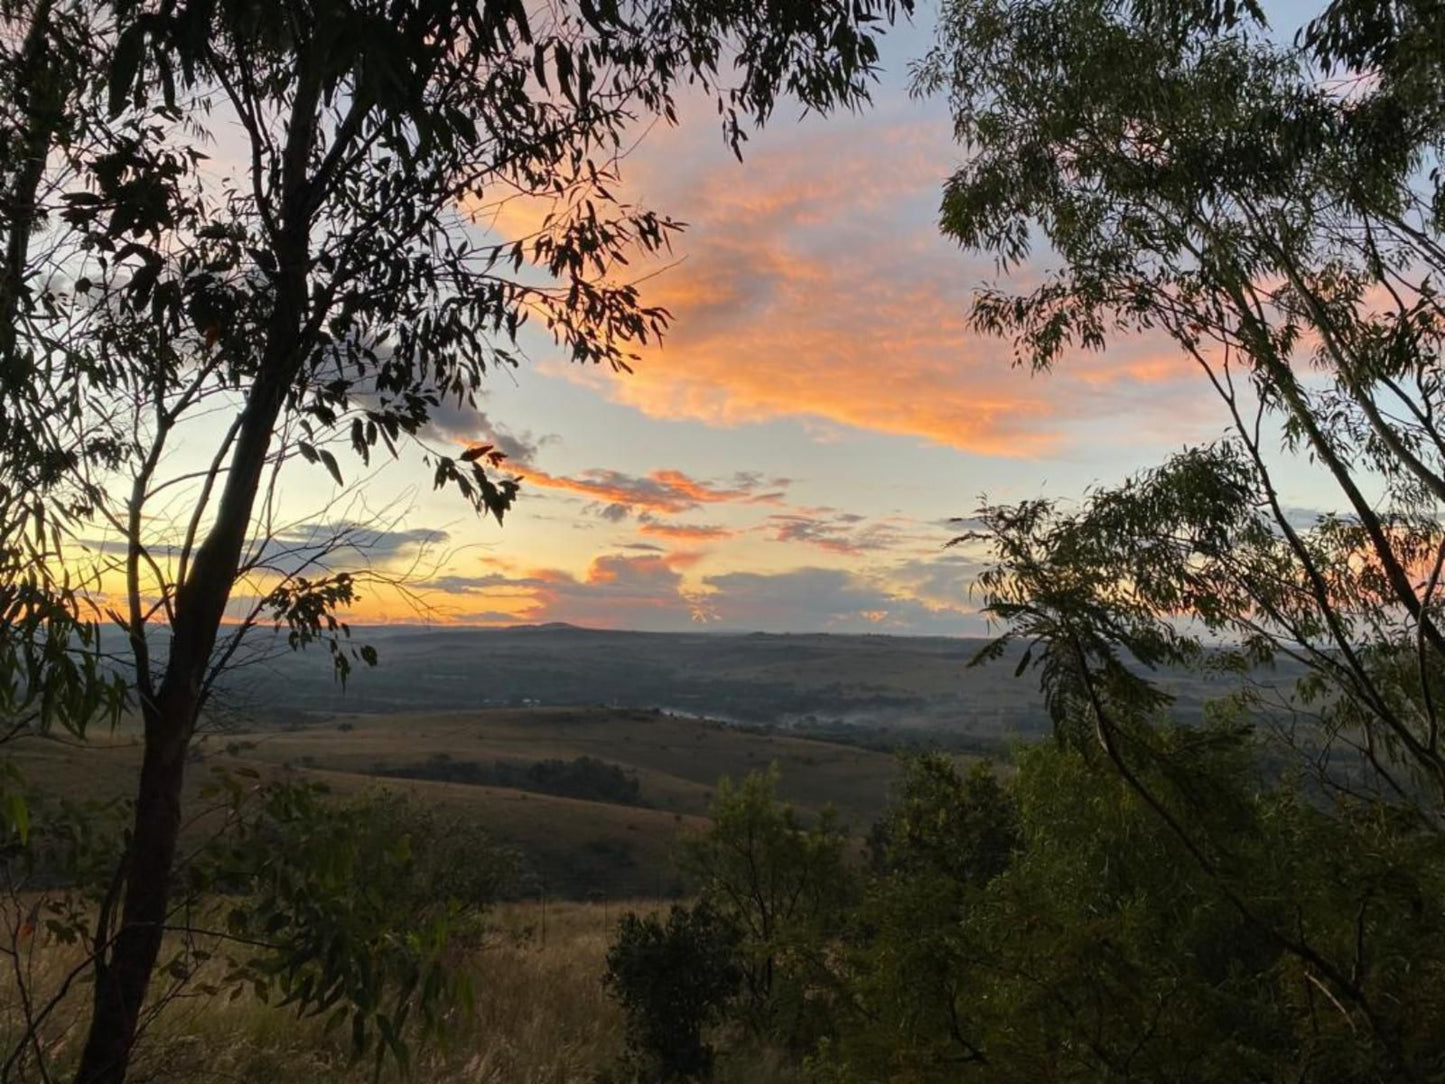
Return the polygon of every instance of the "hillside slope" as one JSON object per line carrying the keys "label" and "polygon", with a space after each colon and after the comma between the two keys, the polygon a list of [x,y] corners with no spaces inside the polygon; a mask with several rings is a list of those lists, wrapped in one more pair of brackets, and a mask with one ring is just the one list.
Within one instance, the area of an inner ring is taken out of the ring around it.
{"label": "hillside slope", "polygon": [[[520,850],[525,862],[524,892],[585,898],[667,895],[679,887],[671,856],[680,833],[701,826],[716,780],[777,764],[782,774],[781,795],[809,816],[832,804],[856,833],[863,834],[884,806],[897,762],[891,756],[865,749],[773,733],[750,732],[711,722],[642,711],[542,708],[335,717],[298,726],[209,735],[200,742],[189,775],[192,803],[213,769],[253,769],[266,776],[282,774],[321,781],[342,796],[387,788],[476,817],[496,839]],[[43,792],[104,800],[128,795],[140,757],[137,736],[125,729],[83,744],[46,740],[23,741],[13,748],[18,768]],[[590,756],[637,780],[642,805],[590,801],[521,789],[379,775],[428,765],[440,756],[450,765],[507,763],[519,766]]]}

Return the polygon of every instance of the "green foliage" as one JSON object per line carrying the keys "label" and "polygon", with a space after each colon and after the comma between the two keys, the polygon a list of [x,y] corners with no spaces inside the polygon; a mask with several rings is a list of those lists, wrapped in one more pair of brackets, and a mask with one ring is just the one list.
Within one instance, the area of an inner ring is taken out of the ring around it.
{"label": "green foliage", "polygon": [[357,1058],[372,1052],[378,1072],[386,1058],[408,1063],[407,1030],[415,1022],[424,1032],[437,1024],[440,1010],[471,995],[449,968],[466,910],[487,906],[513,873],[514,859],[468,825],[391,794],[340,804],[314,784],[274,783],[248,794],[233,778],[222,778],[218,793],[229,793],[234,811],[232,826],[187,872],[189,891],[200,899],[217,890],[225,892],[223,944],[230,945],[230,967],[220,987],[245,988],[305,1015],[325,1015],[328,1027],[347,1025]]}
{"label": "green foliage", "polygon": [[[0,837],[0,911],[9,915],[0,945],[0,953],[18,959],[61,946],[87,947],[95,933],[96,914],[110,906],[114,869],[114,854],[124,845],[120,825],[125,808],[118,804],[35,794],[12,767],[0,796],[11,800],[28,820],[25,832],[13,820]],[[9,1050],[0,1049],[0,1061],[24,1071],[30,1057],[23,1037]],[[55,1007],[53,1003],[29,1022],[39,1030]],[[24,980],[17,980],[17,993],[37,999]]]}
{"label": "green foliage", "polygon": [[[1238,747],[1184,735],[1161,736],[1172,762],[1145,782],[1184,804],[1193,790],[1235,813],[1227,828],[1216,823],[1213,837],[1227,847],[1228,879],[1207,872],[1132,785],[1076,752],[1053,744],[1024,750],[1008,787],[981,771],[964,778],[943,762],[912,764],[889,819],[890,861],[872,882],[853,928],[841,974],[852,1011],[809,1061],[819,1081],[1110,1081],[1247,1080],[1366,1081],[1433,1078],[1445,1063],[1445,1046],[1420,1019],[1445,993],[1440,909],[1427,903],[1445,873],[1445,848],[1405,823],[1377,819],[1365,804],[1327,811],[1286,788],[1261,793]],[[1320,972],[1272,932],[1285,925],[1324,950],[1351,954],[1370,1017],[1332,997]]]}
{"label": "green foliage", "polygon": [[776,800],[779,771],[775,764],[764,773],[752,773],[736,784],[722,779],[710,809],[711,827],[685,841],[682,865],[703,899],[740,931],[744,998],[740,1014],[753,1030],[795,1044],[806,1044],[832,1026],[825,955],[859,890],[858,875],[847,859],[848,838],[831,810],[825,810],[815,825],[802,824],[792,807]]}
{"label": "green foliage", "polygon": [[[997,1080],[1021,1080],[1053,1074],[1100,1080],[1126,1075],[1145,1080],[1269,1078],[1307,1061],[1291,1050],[1288,1021],[1279,1004],[1289,990],[1275,978],[1279,951],[1266,934],[1242,917],[1198,869],[1165,825],[1115,776],[1095,771],[1080,756],[1056,749],[1038,749],[1021,759],[1017,793],[1023,831],[1018,858],[990,889],[977,944],[986,947],[984,997],[975,996],[968,1012]],[[1197,782],[1218,788],[1221,802],[1246,782],[1236,775],[1203,767]],[[1273,895],[1262,879],[1255,882],[1265,899]],[[1248,836],[1235,836],[1233,845],[1250,845]],[[1251,865],[1251,876],[1267,872]]]}
{"label": "green foliage", "polygon": [[[167,942],[151,992],[150,1016],[181,997],[236,997],[246,994],[347,1030],[356,1058],[370,1055],[377,1072],[386,1062],[408,1065],[412,1040],[435,1029],[442,1012],[470,1000],[470,989],[452,965],[471,944],[479,914],[507,889],[516,874],[516,856],[495,844],[475,823],[388,792],[343,802],[312,783],[262,782],[249,772],[221,773],[204,790],[205,839],[176,870],[179,882],[166,921]],[[13,834],[0,842],[0,908],[9,923],[0,951],[25,959],[66,946],[88,948],[96,936],[106,936],[116,903],[114,862],[127,809],[39,798],[33,829],[23,841]],[[42,1042],[6,1035],[15,1048],[0,1053],[17,1070],[57,1073],[46,1050],[53,1039],[52,992],[27,975],[18,991],[46,1009],[28,1023]],[[83,956],[68,981],[75,982],[90,964]]]}
{"label": "green foliage", "polygon": [[[43,4],[9,4],[0,13],[5,35],[0,62],[0,160],[15,164],[0,181],[0,458],[0,741],[57,727],[81,735],[93,720],[114,721],[125,704],[125,686],[102,661],[96,621],[83,604],[84,592],[74,572],[56,559],[74,530],[97,505],[96,487],[71,485],[79,451],[65,430],[77,374],[86,364],[62,362],[55,335],[46,333],[65,306],[47,290],[35,289],[36,269],[25,259],[31,247],[43,251],[47,212],[44,175],[51,147],[59,141],[88,138],[75,98],[93,56],[85,7],[51,0]],[[114,461],[115,449],[98,442],[88,448],[99,471]],[[11,790],[9,818],[13,824],[25,816]],[[69,368],[71,375],[50,382],[58,368]]]}
{"label": "green foliage", "polygon": [[941,876],[961,885],[984,885],[1006,867],[1017,840],[1016,814],[1011,797],[989,762],[978,762],[962,775],[954,759],[935,752],[905,759],[890,808],[874,836],[881,851],[877,862],[888,875],[896,877]]}
{"label": "green foliage", "polygon": [[[946,91],[969,158],[945,187],[943,231],[1012,269],[1042,240],[1057,266],[1020,291],[990,287],[975,296],[974,326],[1013,340],[1016,361],[1042,371],[1132,335],[1166,339],[1217,395],[1230,434],[1065,508],[1047,500],[983,508],[978,536],[994,560],[980,581],[987,610],[1004,628],[985,661],[1016,639],[1029,644],[1020,667],[1040,676],[1061,745],[1103,777],[1066,776],[1065,788],[1096,795],[1100,837],[1132,841],[1106,861],[1129,879],[1101,896],[1031,889],[1029,907],[1078,904],[1056,914],[1058,979],[1069,983],[1077,930],[1107,920],[1089,979],[1155,1029],[1134,1039],[1100,1015],[1089,1040],[1107,1071],[1227,1079],[1431,1079],[1441,1072],[1440,1052],[1400,1006],[1436,1004],[1438,906],[1424,904],[1438,875],[1445,769],[1441,737],[1445,467],[1439,278],[1445,271],[1445,177],[1436,166],[1444,132],[1439,5],[1335,0],[1294,38],[1263,26],[1258,11],[1176,20],[1185,5],[1073,0],[962,0],[944,5],[938,47],[917,70],[920,91]],[[1167,665],[1235,675],[1237,687],[1201,730],[1181,726],[1152,670]],[[1036,855],[1052,854],[1050,885],[1084,875],[1064,859],[1091,853],[1083,838],[1058,851],[1030,831],[1025,800],[1026,858],[999,881],[1020,887]],[[1253,682],[1253,670],[1280,658],[1304,669],[1298,688],[1274,697]],[[1318,512],[1288,508],[1282,478],[1294,466],[1315,470]],[[1082,978],[1055,994],[1075,1014],[1097,1014]]]}
{"label": "green foliage", "polygon": [[856,1073],[886,1075],[903,1067],[927,1080],[929,1068],[940,1078],[979,1057],[979,1036],[962,1031],[958,1014],[968,1012],[966,1000],[979,948],[973,935],[986,887],[1006,868],[1018,843],[1019,815],[1014,798],[985,763],[963,774],[947,756],[933,754],[906,760],[889,812],[874,830],[875,874],[849,930],[846,981],[850,1011],[840,1020],[832,1052]]}
{"label": "green foliage", "polygon": [[689,907],[673,904],[665,921],[655,916],[624,915],[608,954],[604,983],[626,1013],[628,1057],[623,1071],[647,1081],[705,1078],[712,1066],[713,1050],[703,1039],[706,1028],[722,1019],[725,1007],[741,983],[738,929],[704,902]]}
{"label": "green foliage", "polygon": [[[1324,767],[1322,787],[1346,783],[1338,761],[1363,757],[1365,785],[1397,800],[1445,794],[1436,691],[1445,642],[1439,623],[1442,534],[1435,508],[1445,491],[1439,359],[1440,171],[1426,168],[1443,134],[1439,68],[1418,46],[1440,22],[1414,5],[1333,4],[1292,46],[1248,20],[1232,27],[1201,19],[1162,33],[1156,6],[1071,0],[1006,0],[946,6],[938,48],[918,70],[920,89],[949,91],[960,136],[975,152],[946,187],[942,228],[965,245],[994,253],[1006,269],[1028,256],[1031,240],[1046,239],[1060,266],[1028,293],[988,287],[975,297],[974,324],[1013,340],[1018,361],[1041,370],[1133,334],[1165,335],[1215,392],[1234,432],[1219,444],[1184,450],[1159,468],[1092,494],[1077,512],[1041,500],[981,512],[996,564],[982,581],[988,607],[1012,637],[1030,640],[1058,725],[1117,759],[1132,719],[1159,714],[1169,700],[1135,665],[1244,665],[1284,657],[1309,667],[1324,718],[1305,732],[1300,753]],[[1280,459],[1297,455],[1316,465],[1342,513],[1300,514],[1281,503]],[[1224,642],[1233,652],[1203,652],[1203,641]]]}
{"label": "green foliage", "polygon": [[[1261,785],[1258,743],[1232,729],[1140,726],[1135,735],[1152,753],[1127,780],[1109,763],[1059,742],[1020,750],[1007,781],[984,764],[966,770],[937,754],[907,761],[889,812],[875,832],[873,872],[862,891],[775,940],[773,1015],[752,1016],[748,972],[760,962],[758,932],[747,924],[772,883],[805,895],[817,854],[772,799],[773,776],[755,776],[721,794],[712,831],[693,844],[693,869],[712,871],[703,900],[721,900],[743,969],[743,1002],[726,1013],[788,1040],[808,1079],[820,1082],[953,1082],[1294,1080],[1303,1084],[1433,1079],[1445,1066],[1445,1044],[1432,1019],[1445,994],[1445,918],[1437,902],[1445,888],[1445,844],[1411,819],[1356,797],[1323,802],[1284,779]],[[631,939],[651,947],[658,985],[667,978],[661,921]],[[815,1013],[804,1029],[784,1011],[796,991]],[[1354,997],[1339,997],[1333,960],[1347,960]]]}

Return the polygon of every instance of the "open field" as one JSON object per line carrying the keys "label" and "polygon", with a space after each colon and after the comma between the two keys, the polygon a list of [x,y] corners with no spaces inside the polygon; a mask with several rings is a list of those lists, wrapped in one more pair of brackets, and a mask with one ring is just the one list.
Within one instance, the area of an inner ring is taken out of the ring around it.
{"label": "open field", "polygon": [[637,776],[645,802],[661,811],[703,815],[720,776],[737,777],[776,762],[783,774],[783,793],[793,803],[813,811],[831,803],[854,825],[866,828],[882,809],[893,764],[890,756],[860,748],[772,733],[741,730],[713,722],[644,711],[601,709],[538,708],[463,712],[341,716],[322,725],[225,735],[224,742],[247,743],[246,758],[357,775],[419,762],[440,753],[457,760],[528,762],[589,756],[619,764]]}
{"label": "open field", "polygon": [[[445,1017],[442,1037],[417,1043],[410,1080],[453,1084],[584,1084],[615,1060],[622,1050],[621,1015],[601,985],[605,954],[619,916],[627,909],[647,911],[659,906],[651,901],[590,903],[507,903],[486,915],[483,938],[461,962],[476,996],[472,1008],[458,1007]],[[339,1084],[370,1079],[369,1065],[351,1062],[344,1029],[327,1034],[318,1020],[298,1020],[294,1014],[244,995],[232,1002],[220,997],[175,1001],[143,1037],[130,1080],[160,1084],[225,1084],[260,1081],[276,1084]],[[719,1081],[764,1084],[785,1078],[770,1074],[768,1052],[744,1049],[732,1052],[720,1067]],[[59,1066],[65,1065],[89,988],[80,986],[65,1005],[46,1037]],[[0,971],[0,1038],[18,1026],[18,1009],[8,994],[8,976]],[[65,948],[47,948],[36,966],[59,974],[67,965]],[[389,1069],[383,1079],[400,1079]]]}
{"label": "open field", "polygon": [[[778,765],[782,773],[781,794],[807,814],[832,804],[856,833],[862,834],[882,810],[896,765],[892,756],[857,747],[754,731],[651,712],[602,709],[499,709],[487,711],[345,716],[284,728],[208,735],[197,745],[198,760],[188,773],[192,802],[213,769],[251,769],[319,780],[343,796],[381,787],[412,793],[427,803],[464,811],[500,841],[522,852],[525,876],[518,892],[597,899],[672,895],[681,890],[671,861],[678,834],[700,826],[717,779]],[[377,776],[376,772],[424,764],[438,754],[456,762],[528,764],[588,756],[618,767],[638,781],[643,806],[612,804],[509,788]],[[82,744],[43,740],[20,742],[13,749],[16,765],[41,792],[104,800],[128,795],[139,760],[138,737],[125,729]]]}

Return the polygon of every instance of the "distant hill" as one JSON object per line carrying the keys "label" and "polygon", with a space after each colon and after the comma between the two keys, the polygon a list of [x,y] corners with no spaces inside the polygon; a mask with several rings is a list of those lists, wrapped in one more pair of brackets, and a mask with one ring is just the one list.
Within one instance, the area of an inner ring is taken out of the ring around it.
{"label": "distant hill", "polygon": [[[1046,734],[1049,724],[1033,674],[1014,677],[1018,655],[972,669],[967,665],[984,641],[935,637],[620,632],[550,625],[500,630],[465,628],[369,628],[355,630],[354,643],[377,648],[380,666],[358,666],[344,689],[335,682],[325,647],[294,654],[278,636],[263,660],[235,671],[206,727],[190,777],[193,791],[209,777],[208,767],[246,768],[320,779],[343,796],[383,786],[474,814],[500,841],[517,847],[526,860],[525,892],[608,898],[672,893],[680,884],[671,861],[678,833],[700,826],[718,778],[779,764],[783,795],[808,815],[832,804],[861,835],[884,808],[899,748],[938,747],[962,754],[1006,756],[1010,741]],[[103,798],[130,793],[139,749],[134,721],[83,746],[54,741],[29,742],[14,750],[22,771],[42,790]],[[1195,716],[1230,687],[1224,679],[1165,673],[1181,716]]]}
{"label": "distant hill", "polygon": [[[292,654],[280,641],[270,658],[232,676],[226,701],[260,718],[339,713],[433,712],[505,707],[606,707],[652,709],[746,725],[774,727],[877,745],[935,743],[966,751],[995,752],[1017,737],[1037,737],[1050,726],[1032,673],[1015,679],[1011,660],[971,669],[967,664],[985,640],[887,635],[648,633],[586,629],[562,623],[509,629],[376,627],[355,630],[354,641],[376,647],[381,662],[374,670],[359,665],[344,689],[334,681],[324,650]],[[1163,676],[1185,716],[1197,716],[1205,700],[1226,690],[1224,682],[1181,674]]]}

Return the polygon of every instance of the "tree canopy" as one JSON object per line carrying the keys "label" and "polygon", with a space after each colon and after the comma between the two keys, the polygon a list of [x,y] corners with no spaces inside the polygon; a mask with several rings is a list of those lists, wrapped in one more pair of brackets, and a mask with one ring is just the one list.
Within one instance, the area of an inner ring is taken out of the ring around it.
{"label": "tree canopy", "polygon": [[[992,253],[1003,275],[1034,258],[1049,269],[1020,293],[1005,282],[978,290],[974,326],[1012,341],[1016,363],[1042,372],[1130,337],[1146,337],[1191,367],[1220,400],[1226,435],[1067,507],[1045,499],[983,508],[980,537],[993,558],[980,588],[1003,633],[985,657],[1020,639],[1045,688],[1060,739],[1128,783],[1248,930],[1284,952],[1374,1046],[1368,1073],[1428,1075],[1433,1062],[1385,1018],[1389,918],[1411,893],[1401,882],[1360,899],[1340,876],[1333,905],[1358,908],[1356,944],[1264,905],[1261,870],[1239,859],[1265,827],[1241,832],[1237,809],[1185,765],[1204,748],[1245,747],[1260,787],[1295,782],[1349,834],[1387,823],[1391,846],[1432,848],[1439,837],[1445,776],[1439,731],[1445,661],[1440,582],[1445,560],[1440,277],[1445,268],[1445,190],[1437,163],[1443,139],[1439,5],[1335,3],[1291,36],[1252,7],[1066,0],[946,3],[937,48],[915,69],[919,91],[947,94],[967,159],[944,188],[941,228],[965,247]],[[1195,732],[1170,719],[1168,694],[1148,673],[1166,663],[1237,674],[1238,693]],[[1308,465],[1331,496],[1318,511],[1290,507],[1278,479],[1288,463]],[[1255,669],[1284,657],[1308,676],[1286,695],[1252,680]],[[1303,839],[1273,839],[1278,863],[1293,862]],[[1437,906],[1420,911],[1416,937],[1432,937]]]}

